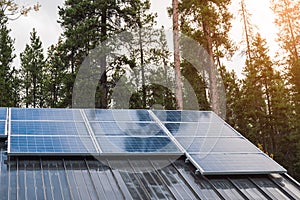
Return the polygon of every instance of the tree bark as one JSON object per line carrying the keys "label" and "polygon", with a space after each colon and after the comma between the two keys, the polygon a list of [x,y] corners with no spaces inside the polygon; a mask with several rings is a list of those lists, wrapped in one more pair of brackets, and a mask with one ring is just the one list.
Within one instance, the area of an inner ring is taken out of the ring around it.
{"label": "tree bark", "polygon": [[218,115],[221,115],[218,92],[217,75],[217,69],[214,63],[213,47],[212,44],[211,31],[209,26],[206,21],[203,21],[203,29],[204,33],[207,43],[207,51],[209,55],[210,62],[209,71],[210,94],[212,110],[214,112]]}
{"label": "tree bark", "polygon": [[174,57],[175,77],[175,91],[176,105],[176,109],[178,110],[182,110],[183,108],[182,88],[181,76],[180,65],[179,43],[179,34],[178,15],[178,0],[173,0],[172,4],[173,8],[173,33],[174,53]]}

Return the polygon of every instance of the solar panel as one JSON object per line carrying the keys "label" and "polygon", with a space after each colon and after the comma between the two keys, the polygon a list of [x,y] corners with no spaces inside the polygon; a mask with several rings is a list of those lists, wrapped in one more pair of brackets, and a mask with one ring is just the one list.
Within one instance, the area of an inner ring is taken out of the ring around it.
{"label": "solar panel", "polygon": [[72,122],[68,121],[66,122],[62,121],[56,122],[50,121],[13,121],[11,124],[11,135],[64,135],[87,135],[89,134],[84,122]]}
{"label": "solar panel", "polygon": [[112,136],[110,135],[119,136],[159,136],[157,135],[164,136],[168,136],[164,132],[156,123],[142,122],[133,123],[131,122],[90,122],[93,131],[96,137],[97,136],[106,136],[104,135]]}
{"label": "solar panel", "polygon": [[37,155],[44,154],[48,155],[53,154],[84,154],[82,153],[89,154],[97,153],[97,152],[90,137],[83,137],[66,136],[62,137],[52,136],[10,136],[10,154],[39,154]]}
{"label": "solar panel", "polygon": [[188,153],[211,153],[218,152],[223,153],[227,152],[232,153],[230,152],[247,153],[259,153],[260,151],[253,145],[243,138],[217,138],[219,137],[213,138],[199,138],[183,137],[179,137],[181,138],[176,138],[181,145],[186,149]]}
{"label": "solar panel", "polygon": [[203,174],[233,173],[240,173],[241,171],[247,173],[269,173],[270,171],[279,173],[287,171],[271,159],[252,144],[220,118],[212,112],[200,111],[168,111],[154,110],[153,112],[168,131],[177,141],[184,150],[188,157]]}
{"label": "solar panel", "polygon": [[96,138],[100,146],[100,147],[104,153],[167,153],[182,154],[182,153],[177,147],[170,139],[169,137],[134,137],[130,136],[132,137],[98,137]]}
{"label": "solar panel", "polygon": [[153,113],[157,116],[160,121],[165,122],[221,122],[223,121],[212,112],[208,111],[197,111],[177,110],[153,110]]}
{"label": "solar panel", "polygon": [[83,121],[80,111],[81,110],[75,109],[52,109],[32,108],[11,108],[11,120],[44,120],[48,121],[52,120],[65,121]]}
{"label": "solar panel", "polygon": [[212,174],[251,174],[272,173],[286,173],[286,170],[266,155],[262,153],[239,153],[235,154],[231,153],[223,153],[217,154],[212,153],[208,154],[191,154],[191,156],[198,165],[200,165],[203,171],[202,173],[207,175]]}
{"label": "solar panel", "polygon": [[150,116],[147,110],[113,110],[95,109],[85,109],[85,112],[87,117],[89,121],[133,121],[131,122],[138,121],[153,121],[153,120]]}
{"label": "solar panel", "polygon": [[186,123],[182,122],[184,123],[165,123],[164,125],[172,134],[173,135],[177,137],[188,137],[186,136],[193,137],[220,137],[224,136],[233,137],[238,137],[241,135],[238,133],[224,122],[220,122],[216,123],[216,122],[212,123],[202,122]]}
{"label": "solar panel", "polygon": [[7,110],[7,108],[0,108],[0,120],[6,120]]}

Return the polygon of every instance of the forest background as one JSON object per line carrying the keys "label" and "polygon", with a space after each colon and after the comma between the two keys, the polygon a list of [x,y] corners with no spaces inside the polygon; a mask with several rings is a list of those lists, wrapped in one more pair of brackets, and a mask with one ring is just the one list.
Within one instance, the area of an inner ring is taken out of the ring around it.
{"label": "forest background", "polygon": [[[100,77],[95,98],[95,108],[110,108],[115,106],[113,99],[112,92],[120,78],[125,75],[128,68],[134,71],[134,75],[126,78],[128,82],[134,83],[129,104],[132,109],[148,109],[159,103],[164,109],[176,109],[175,94],[167,88],[147,82],[147,77],[153,69],[149,66],[158,65],[163,66],[164,70],[158,73],[172,77],[169,71],[173,71],[172,53],[166,48],[166,39],[164,33],[158,29],[153,32],[157,19],[157,14],[150,9],[152,1],[148,0],[99,0],[95,1],[79,0],[65,0],[63,4],[58,7],[59,18],[57,24],[62,30],[60,36],[56,42],[45,50],[36,28],[31,31],[28,42],[20,54],[15,49],[15,39],[11,35],[12,29],[9,25],[13,21],[17,21],[40,9],[39,4],[30,6],[14,3],[8,0],[0,2],[0,107],[36,107],[47,108],[72,107],[72,94],[75,80],[79,69],[82,63],[92,50],[115,35],[125,31],[130,31],[143,28],[150,31],[145,31],[138,38],[141,45],[132,49],[129,56],[122,55],[111,59],[107,57],[101,58],[106,61],[104,72]],[[270,0],[270,5],[274,15],[274,24],[277,29],[276,44],[279,48],[274,53],[256,25],[252,23],[253,14],[248,11],[247,4],[242,0],[180,0],[179,5],[179,31],[198,42],[208,53],[218,70],[226,93],[226,113],[225,120],[246,137],[286,168],[291,175],[300,180],[300,41],[300,0]],[[213,106],[211,100],[209,87],[202,74],[196,71],[191,64],[185,60],[181,59],[180,68],[182,76],[187,79],[196,95],[199,110],[211,110]],[[241,41],[237,41],[229,36],[233,23],[238,17],[242,34]],[[237,51],[242,60],[237,67],[243,71],[237,75],[228,61],[233,55],[237,56]],[[158,39],[156,45],[147,45],[146,36],[155,34]],[[238,8],[238,14],[234,16],[229,8],[234,2]],[[183,84],[182,88],[184,96],[188,91],[187,86]],[[172,14],[172,3],[169,7],[170,17]],[[186,99],[184,104],[190,104]]]}

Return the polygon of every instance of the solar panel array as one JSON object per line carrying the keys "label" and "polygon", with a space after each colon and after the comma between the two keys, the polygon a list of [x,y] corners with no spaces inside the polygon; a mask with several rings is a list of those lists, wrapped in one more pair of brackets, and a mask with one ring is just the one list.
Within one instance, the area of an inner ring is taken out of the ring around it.
{"label": "solar panel array", "polygon": [[265,173],[279,172],[283,174],[286,170],[262,152],[227,124],[213,112],[199,111],[129,110],[76,109],[44,109],[0,108],[0,133],[8,134],[8,154],[13,155],[107,155],[133,155],[137,154],[148,155],[181,155],[185,154],[202,174]]}

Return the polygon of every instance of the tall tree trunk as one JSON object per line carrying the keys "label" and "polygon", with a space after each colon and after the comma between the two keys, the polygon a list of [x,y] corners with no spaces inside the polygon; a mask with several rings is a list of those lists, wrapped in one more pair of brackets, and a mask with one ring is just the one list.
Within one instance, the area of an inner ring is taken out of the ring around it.
{"label": "tall tree trunk", "polygon": [[146,94],[145,76],[144,59],[144,51],[143,47],[142,32],[142,25],[141,21],[140,12],[139,13],[138,20],[139,36],[139,42],[140,58],[141,69],[142,83],[142,108],[145,109],[147,107]]}
{"label": "tall tree trunk", "polygon": [[174,53],[174,57],[175,77],[175,89],[176,105],[176,109],[178,110],[182,110],[183,108],[182,88],[181,76],[180,65],[179,43],[179,34],[178,15],[178,0],[173,0],[172,4],[173,8],[173,33]]}
{"label": "tall tree trunk", "polygon": [[207,51],[209,55],[210,63],[209,75],[210,83],[210,94],[212,110],[214,112],[218,115],[221,115],[221,111],[219,103],[218,89],[217,78],[217,69],[214,63],[214,59],[213,48],[212,44],[211,31],[209,26],[206,21],[203,21],[203,29],[204,33],[207,43]]}
{"label": "tall tree trunk", "polygon": [[[101,100],[100,98],[100,107],[105,109],[106,107],[107,109],[107,95],[108,91],[107,84],[106,61],[106,55],[104,55],[100,58],[101,60],[101,65],[102,75],[100,78]],[[107,36],[107,8],[104,8],[102,12],[101,19],[101,42],[105,41],[105,40]]]}
{"label": "tall tree trunk", "polygon": [[288,13],[288,2],[286,1],[284,1],[285,5],[286,12],[285,13],[287,20],[289,31],[291,35],[292,42],[292,46],[293,50],[291,50],[291,54],[292,52],[294,62],[298,60],[298,53],[297,46],[297,42],[295,38],[291,21],[291,18]]}
{"label": "tall tree trunk", "polygon": [[246,41],[247,49],[247,50],[246,54],[249,61],[251,61],[251,56],[250,52],[251,52],[250,46],[250,42],[248,28],[249,30],[248,24],[248,20],[246,15],[247,11],[246,9],[244,0],[242,0],[241,3],[241,13],[242,15],[244,28]]}

